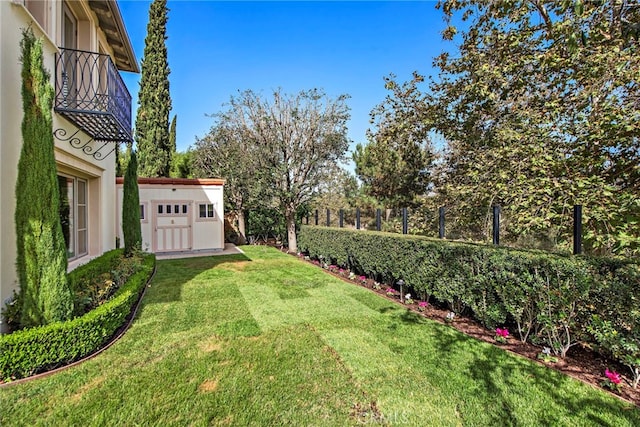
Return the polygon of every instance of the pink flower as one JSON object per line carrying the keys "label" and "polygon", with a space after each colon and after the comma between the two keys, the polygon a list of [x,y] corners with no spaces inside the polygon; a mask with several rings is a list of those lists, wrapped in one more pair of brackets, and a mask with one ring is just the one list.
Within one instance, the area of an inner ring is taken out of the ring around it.
{"label": "pink flower", "polygon": [[366,276],[362,275],[360,277],[359,275],[359,280],[364,282],[365,280],[366,282]]}
{"label": "pink flower", "polygon": [[418,303],[419,307],[423,308],[428,306],[428,303],[426,301],[422,301]]}
{"label": "pink flower", "polygon": [[389,294],[395,294],[396,291],[392,288],[387,288],[386,293]]}
{"label": "pink flower", "polygon": [[614,371],[609,371],[607,368],[605,371],[605,375],[612,383],[616,384],[620,384],[621,380],[620,374],[619,374]]}
{"label": "pink flower", "polygon": [[496,328],[496,336],[507,338],[509,335],[509,333],[508,329],[506,329]]}

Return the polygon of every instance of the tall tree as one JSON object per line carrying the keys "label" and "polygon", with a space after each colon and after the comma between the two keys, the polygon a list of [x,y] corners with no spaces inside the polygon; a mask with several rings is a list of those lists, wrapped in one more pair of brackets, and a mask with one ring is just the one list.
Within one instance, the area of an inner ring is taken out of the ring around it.
{"label": "tall tree", "polygon": [[173,164],[173,155],[177,152],[176,127],[177,115],[174,115],[171,121],[169,133],[169,146],[170,160],[170,164]]}
{"label": "tall tree", "polygon": [[287,95],[278,90],[274,91],[271,101],[251,91],[246,91],[231,99],[228,114],[224,114],[224,121],[234,128],[241,129],[246,136],[245,143],[256,146],[259,173],[264,189],[269,191],[276,206],[284,217],[286,222],[289,251],[295,252],[297,248],[296,231],[296,213],[299,207],[312,200],[318,186],[331,166],[342,160],[348,147],[347,130],[347,122],[350,116],[346,103],[347,95],[342,95],[335,99],[331,99],[321,90],[314,89],[301,92],[295,95]]}
{"label": "tall tree", "polygon": [[35,38],[32,30],[24,30],[21,43],[22,57],[22,95],[24,112],[22,126],[23,142],[18,167],[15,219],[17,246],[17,268],[23,303],[21,322],[22,327],[36,326],[69,319],[73,310],[73,297],[66,277],[67,261],[67,250],[59,216],[60,198],[55,161],[52,122],[52,110],[54,91],[50,83],[50,76],[43,66],[43,52],[42,41]]}
{"label": "tall tree", "polygon": [[175,152],[172,158],[171,172],[170,176],[173,178],[194,178],[194,174],[192,165],[193,155],[193,151],[189,149],[184,152]]}
{"label": "tall tree", "polygon": [[137,169],[137,159],[136,152],[130,148],[129,150],[130,154],[125,174],[123,186],[123,195],[122,222],[124,242],[124,250],[125,256],[131,256],[136,250],[140,250],[142,243],[140,217],[140,208]]}
{"label": "tall tree", "polygon": [[429,102],[435,126],[449,142],[438,191],[447,198],[448,204],[460,205],[503,203],[507,228],[517,237],[550,231],[550,239],[560,243],[571,235],[569,211],[575,202],[586,205],[585,244],[595,250],[606,251],[637,247],[640,243],[638,230],[626,219],[638,216],[637,192],[640,187],[640,124],[638,112],[640,89],[637,83],[640,60],[637,28],[640,21],[640,9],[635,2],[624,0],[613,2],[529,0],[487,2],[478,0],[439,2],[447,18],[459,16],[469,21],[468,28],[458,36],[454,25],[444,32],[445,38],[460,38],[459,54],[442,53],[435,62],[441,71],[439,80],[431,85],[433,97]]}
{"label": "tall tree", "polygon": [[135,128],[135,138],[139,160],[139,166],[138,175],[144,177],[168,177],[170,173],[172,148],[170,140],[169,123],[169,114],[172,107],[169,86],[169,78],[170,70],[168,64],[166,42],[167,37],[166,30],[168,8],[166,0],[154,0],[150,5],[144,53],[141,70],[141,78]]}
{"label": "tall tree", "polygon": [[196,142],[193,153],[192,162],[195,177],[221,177],[226,180],[224,193],[225,203],[225,211],[234,216],[234,225],[240,237],[241,243],[246,240],[246,228],[247,210],[264,204],[271,205],[270,200],[259,197],[260,189],[259,170],[258,166],[260,161],[256,146],[251,144],[247,137],[247,130],[242,126],[238,126],[232,111],[217,114],[218,122],[207,135]]}
{"label": "tall tree", "polygon": [[417,197],[426,193],[430,180],[430,170],[435,157],[429,137],[431,127],[424,101],[425,96],[417,86],[425,80],[421,75],[414,73],[412,80],[401,85],[395,82],[395,76],[385,77],[385,88],[391,92],[382,103],[372,110],[370,119],[375,128],[367,130],[368,145],[358,144],[352,156],[356,166],[356,174],[363,183],[365,193],[375,198],[389,208],[395,208],[411,206],[416,203]]}

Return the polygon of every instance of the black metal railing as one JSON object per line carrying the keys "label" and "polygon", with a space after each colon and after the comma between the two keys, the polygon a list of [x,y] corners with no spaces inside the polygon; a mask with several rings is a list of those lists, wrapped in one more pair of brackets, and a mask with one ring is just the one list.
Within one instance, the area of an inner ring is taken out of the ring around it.
{"label": "black metal railing", "polygon": [[131,97],[116,67],[113,63],[109,55],[77,50],[61,48],[56,57],[55,111],[66,117],[94,139],[100,141],[131,141]]}

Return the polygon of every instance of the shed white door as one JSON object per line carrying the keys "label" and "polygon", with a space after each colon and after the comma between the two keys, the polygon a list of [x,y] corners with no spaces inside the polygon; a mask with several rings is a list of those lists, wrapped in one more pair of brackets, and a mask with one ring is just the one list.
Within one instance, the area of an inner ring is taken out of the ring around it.
{"label": "shed white door", "polygon": [[154,215],[153,222],[153,252],[170,252],[191,250],[192,246],[192,202],[188,201],[152,201],[152,207]]}

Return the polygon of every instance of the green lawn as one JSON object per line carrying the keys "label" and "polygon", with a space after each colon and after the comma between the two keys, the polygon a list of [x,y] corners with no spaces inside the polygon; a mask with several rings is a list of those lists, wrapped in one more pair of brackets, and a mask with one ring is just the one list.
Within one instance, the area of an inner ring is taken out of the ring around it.
{"label": "green lawn", "polygon": [[46,378],[0,390],[0,425],[251,425],[262,426],[305,425],[326,426],[376,424],[429,426],[470,425],[601,425],[622,426],[640,425],[640,411],[596,389],[524,359],[513,356],[496,347],[469,338],[444,325],[429,321],[360,287],[343,282],[310,265],[270,248],[250,246],[243,255],[162,261],[136,321],[122,339],[96,359]]}

